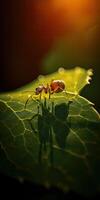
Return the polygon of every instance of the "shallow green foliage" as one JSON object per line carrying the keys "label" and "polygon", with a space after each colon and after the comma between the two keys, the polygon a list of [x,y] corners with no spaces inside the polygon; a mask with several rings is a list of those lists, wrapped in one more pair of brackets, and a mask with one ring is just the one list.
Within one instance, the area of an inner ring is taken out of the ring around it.
{"label": "shallow green foliage", "polygon": [[[100,124],[100,118],[98,112],[93,108],[93,104],[79,95],[80,90],[87,84],[89,83],[90,76],[92,73],[91,69],[87,71],[78,67],[72,70],[66,70],[60,69],[59,72],[43,77],[42,75],[39,79],[28,85],[14,92],[2,94],[0,96],[0,171],[17,178],[22,178],[45,185],[46,187],[53,186],[59,187],[66,191],[70,189],[83,194],[91,194],[97,192],[100,187],[100,136],[99,132]],[[36,96],[34,92],[36,87],[40,84],[45,84],[50,83],[52,79],[60,79],[65,81],[66,89],[64,92],[57,94],[52,94],[49,100],[48,95],[42,94],[42,98],[40,101],[39,96]],[[25,108],[25,103],[31,95],[31,97]]]}

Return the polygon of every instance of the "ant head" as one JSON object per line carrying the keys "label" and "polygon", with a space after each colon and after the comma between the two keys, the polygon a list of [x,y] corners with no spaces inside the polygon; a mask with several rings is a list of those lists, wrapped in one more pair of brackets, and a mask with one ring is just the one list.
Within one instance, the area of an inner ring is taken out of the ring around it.
{"label": "ant head", "polygon": [[45,86],[41,85],[39,86],[35,89],[35,91],[36,95],[40,94],[43,90],[45,88],[43,87]]}

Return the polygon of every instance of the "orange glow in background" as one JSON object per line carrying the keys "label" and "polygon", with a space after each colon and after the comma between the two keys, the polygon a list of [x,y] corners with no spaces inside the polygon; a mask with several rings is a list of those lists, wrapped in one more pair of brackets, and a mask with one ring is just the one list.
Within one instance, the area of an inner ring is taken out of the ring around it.
{"label": "orange glow in background", "polygon": [[[82,66],[87,67],[91,65],[96,66],[95,57],[99,57],[98,52],[100,41],[99,37],[100,33],[100,0],[36,0],[14,0],[16,1],[9,0],[9,2],[6,0],[5,8],[4,27],[5,28],[4,33],[4,44],[5,48],[4,55],[4,74],[5,84],[12,88],[14,84],[16,88],[17,87],[31,81],[38,76],[39,73],[45,73],[44,68],[43,68],[46,62],[46,72],[50,70],[50,64],[53,71],[61,65],[67,67],[71,67],[79,64]],[[64,44],[64,48],[60,49],[59,42],[63,44],[60,40],[66,39],[66,47]],[[64,59],[63,56],[59,61],[59,55],[56,50],[59,49],[60,55],[64,54],[65,55]],[[50,62],[49,56],[53,56],[54,60],[57,59],[57,62]],[[67,63],[67,56],[70,59]]]}
{"label": "orange glow in background", "polygon": [[[45,16],[46,19],[44,20],[48,20],[49,17],[55,21],[57,18],[58,22],[58,25],[62,21],[63,26],[70,24],[71,27],[72,25],[72,29],[78,30],[92,26],[96,23],[97,23],[97,17],[99,16],[100,8],[100,2],[99,4],[98,0],[49,0],[47,1],[39,1],[36,6],[37,6],[37,13],[42,16],[41,17]],[[56,23],[55,26],[57,25]],[[53,21],[52,22],[53,24]]]}

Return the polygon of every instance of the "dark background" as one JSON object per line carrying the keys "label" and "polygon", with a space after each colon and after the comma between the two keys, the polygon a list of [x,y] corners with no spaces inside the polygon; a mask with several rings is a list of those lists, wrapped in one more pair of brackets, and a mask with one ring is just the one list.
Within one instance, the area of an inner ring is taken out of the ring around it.
{"label": "dark background", "polygon": [[63,1],[57,0],[29,0],[31,1],[25,0],[4,0],[2,10],[3,25],[2,30],[3,36],[0,41],[3,43],[0,74],[0,91],[12,90],[32,81],[34,79],[40,74],[50,73],[56,70],[60,67],[64,67],[68,69],[72,68],[76,66],[80,66],[86,68],[93,68],[94,72],[94,75],[92,83],[90,87],[87,87],[82,94],[90,100],[95,103],[95,107],[99,110],[99,85],[100,63],[100,58],[99,60],[100,52],[100,2],[97,0],[74,0],[70,1],[62,0]]}
{"label": "dark background", "polygon": [[0,181],[1,185],[0,194],[3,199],[7,198],[8,196],[10,199],[14,199],[16,196],[16,199],[20,199],[20,198],[24,199],[24,198],[28,199],[41,200],[75,200],[73,199],[82,200],[92,200],[96,199],[99,200],[100,198],[100,197],[99,193],[93,196],[89,197],[83,196],[76,193],[72,191],[65,193],[60,190],[56,188],[52,187],[48,189],[40,185],[37,185],[33,183],[30,183],[26,181],[22,183],[19,182],[19,181],[12,178],[9,178],[1,174],[0,175]]}
{"label": "dark background", "polygon": [[[56,0],[8,0],[3,0],[2,3],[2,17],[3,21],[1,43],[2,41],[2,51],[0,65],[0,91],[4,91],[13,90],[26,84],[30,82],[36,78],[40,74],[45,74],[50,73],[56,70],[60,67],[64,66],[67,70],[76,66],[80,66],[86,68],[93,68],[94,72],[94,76],[91,85],[87,87],[83,90],[82,95],[84,96],[94,103],[95,103],[95,107],[99,112],[99,103],[100,99],[99,95],[100,73],[100,58],[99,60],[100,52],[100,0],[77,0],[76,2],[73,0],[69,1],[63,0],[62,1]],[[1,182],[5,181],[3,185],[2,183],[2,188],[9,188],[9,195],[12,187],[16,194],[17,191],[26,194],[32,193],[36,199],[40,196],[39,195],[45,199],[53,199],[53,198],[57,199],[68,198],[70,199],[75,196],[80,197],[75,194],[71,193],[67,196],[60,191],[54,188],[47,190],[43,187],[34,185],[26,182],[22,185],[19,184],[19,182],[1,175]]]}

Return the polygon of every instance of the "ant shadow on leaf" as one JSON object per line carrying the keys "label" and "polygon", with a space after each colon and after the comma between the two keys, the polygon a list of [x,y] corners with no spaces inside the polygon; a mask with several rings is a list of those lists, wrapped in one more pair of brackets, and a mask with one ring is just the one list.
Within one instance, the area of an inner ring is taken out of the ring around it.
{"label": "ant shadow on leaf", "polygon": [[60,148],[64,149],[66,146],[66,139],[69,133],[69,128],[67,120],[69,112],[69,106],[71,102],[69,101],[66,105],[66,103],[59,104],[55,106],[54,111],[54,118],[53,129],[57,143]]}
{"label": "ant shadow on leaf", "polygon": [[[69,108],[72,101],[70,101],[67,103],[56,104],[54,107],[54,102],[51,103],[51,106],[47,103],[46,98],[42,101],[39,101],[39,103],[37,107],[37,112],[36,114],[32,116],[32,118],[28,120],[34,133],[38,134],[40,144],[39,149],[38,159],[40,164],[48,151],[48,147],[49,147],[49,151],[50,163],[53,164],[53,138],[55,137],[56,142],[59,147],[63,149],[66,147],[66,139],[69,133],[69,128],[67,120],[69,112]],[[37,131],[34,127],[34,120],[32,119],[36,118],[37,116]]]}

